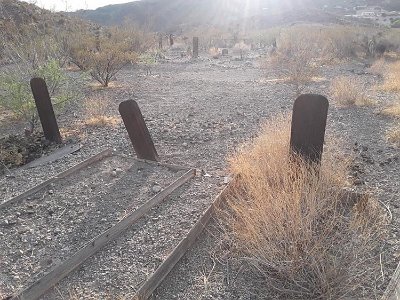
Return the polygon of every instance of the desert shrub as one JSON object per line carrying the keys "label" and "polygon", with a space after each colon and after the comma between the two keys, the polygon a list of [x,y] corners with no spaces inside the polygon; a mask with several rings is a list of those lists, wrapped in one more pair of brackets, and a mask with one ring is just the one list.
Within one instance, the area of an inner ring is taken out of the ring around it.
{"label": "desert shrub", "polygon": [[242,61],[247,54],[248,54],[251,49],[251,46],[246,44],[245,42],[241,41],[240,43],[236,43],[233,49],[233,53],[240,56],[240,58]]}
{"label": "desert shrub", "polygon": [[253,41],[253,43],[262,48],[274,45],[280,33],[281,29],[279,28],[269,28],[271,29],[261,30],[257,30],[248,32],[246,36],[247,36],[249,40]]}
{"label": "desert shrub", "polygon": [[75,34],[71,39],[70,37],[71,45],[69,51],[70,53],[71,61],[82,70],[89,73],[93,79],[99,82],[102,86],[107,87],[112,80],[114,80],[118,72],[127,65],[136,62],[138,58],[138,54],[143,49],[136,44],[137,40],[133,37],[127,38],[125,30],[124,32],[114,28],[112,31],[96,37],[89,34],[80,34],[77,38]]}
{"label": "desert shrub", "polygon": [[306,34],[301,34],[296,31],[289,30],[282,32],[277,44],[278,46],[276,53],[274,55],[267,59],[266,67],[272,66],[274,68],[285,77],[286,77],[287,81],[295,85],[296,93],[300,94],[303,87],[313,79],[318,73],[318,59],[319,55],[315,47],[315,40]]}
{"label": "desert shrub", "polygon": [[53,104],[56,110],[61,109],[66,102],[79,95],[78,89],[80,81],[71,77],[59,66],[57,61],[53,60],[49,61],[37,67],[37,69],[30,68],[14,67],[8,69],[0,75],[0,106],[12,112],[16,117],[28,122],[29,126],[28,131],[32,132],[37,122],[38,118],[36,107],[30,87],[30,79],[33,77],[41,77],[46,81]]}
{"label": "desert shrub", "polygon": [[[365,196],[361,200],[352,202],[344,196],[343,190],[347,185],[349,162],[331,142],[324,153],[321,168],[306,163],[299,157],[289,155],[290,121],[286,118],[277,118],[268,122],[260,135],[251,142],[243,146],[230,160],[230,168],[236,179],[231,186],[225,198],[226,202],[219,210],[219,219],[232,255],[235,259],[242,262],[240,267],[247,267],[264,280],[261,289],[266,293],[272,290],[278,294],[280,299],[325,299],[364,298],[360,295],[355,295],[355,291],[379,272],[379,248],[385,233],[387,223],[383,211],[375,200]],[[365,290],[366,295],[370,296],[371,291]]]}
{"label": "desert shrub", "polygon": [[400,19],[398,19],[394,21],[391,26],[393,27],[391,28],[400,28]]}
{"label": "desert shrub", "polygon": [[325,38],[321,39],[321,45],[323,48],[323,55],[327,61],[336,60],[343,60],[356,57],[358,52],[359,48],[357,44],[357,32],[355,28],[342,26],[338,25],[322,29],[321,34],[323,34]]}
{"label": "desert shrub", "polygon": [[109,99],[102,95],[92,95],[92,96],[85,98],[83,102],[84,117],[84,121],[85,125],[94,127],[105,126],[112,126],[118,123],[118,118],[109,115],[110,109],[110,103]]}
{"label": "desert shrub", "polygon": [[373,105],[374,101],[366,95],[365,91],[365,87],[360,81],[353,77],[349,76],[341,76],[332,80],[330,87],[330,94],[335,103],[341,106],[347,106],[351,105],[364,106]]}
{"label": "desert shrub", "polygon": [[151,74],[151,70],[153,66],[157,64],[157,59],[159,56],[159,52],[157,51],[148,51],[148,52],[141,54],[138,58],[138,63],[142,66],[143,66],[146,71],[146,73],[147,75]]}
{"label": "desert shrub", "polygon": [[212,58],[217,59],[220,57],[219,49],[214,47],[213,47],[209,49],[209,54]]}

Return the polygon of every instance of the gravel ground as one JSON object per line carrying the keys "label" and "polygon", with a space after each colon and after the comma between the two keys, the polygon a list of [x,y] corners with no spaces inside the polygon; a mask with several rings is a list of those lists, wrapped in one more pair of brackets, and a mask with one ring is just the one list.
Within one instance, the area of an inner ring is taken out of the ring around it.
{"label": "gravel ground", "polygon": [[[227,176],[226,157],[243,142],[255,135],[263,121],[280,113],[287,113],[291,111],[295,94],[293,86],[288,84],[264,80],[278,77],[272,69],[262,69],[256,54],[244,62],[226,58],[218,60],[201,59],[195,62],[174,58],[153,68],[152,75],[145,76],[143,71],[130,68],[124,69],[118,76],[117,84],[113,88],[96,90],[91,93],[104,97],[109,101],[109,115],[117,115],[118,104],[123,100],[134,99],[139,103],[162,161],[203,169],[208,175],[197,179],[169,200],[127,232],[122,237],[92,258],[81,268],[71,275],[46,297],[66,299],[69,292],[80,298],[96,299],[132,294],[184,235],[222,188],[224,176]],[[393,121],[389,118],[376,114],[377,107],[357,108],[337,108],[331,104],[327,132],[327,136],[338,135],[344,140],[346,151],[357,156],[359,190],[370,189],[389,207],[393,215],[389,244],[384,246],[383,263],[385,279],[379,281],[379,291],[383,290],[399,259],[399,161],[399,151],[384,140],[385,131]],[[247,284],[245,272],[238,274],[236,282],[229,279],[223,269],[215,273],[216,268],[210,256],[218,245],[218,238],[213,239],[213,235],[206,235],[174,270],[156,294],[156,299],[263,299],[249,291],[238,294],[228,292],[232,282]],[[6,176],[0,177],[1,195],[8,198],[47,178],[108,147],[125,156],[133,155],[123,123],[114,126],[97,128],[81,127],[83,149],[78,153],[46,166],[24,171],[16,170]],[[365,64],[351,63],[334,67],[328,66],[321,68],[321,80],[308,86],[305,91],[326,94],[330,79],[339,75],[352,75],[362,79],[368,86],[379,81],[377,77],[366,72]],[[72,106],[67,113],[59,118],[60,127],[72,130],[81,123],[81,108]],[[2,251],[9,247],[4,238],[14,246],[12,255],[6,254],[6,261],[11,260],[23,243],[15,239],[18,233],[2,235]],[[33,270],[29,270],[18,280],[7,277],[7,289],[19,287]],[[379,101],[379,108],[391,100],[391,95],[379,92],[375,96]],[[46,253],[53,261],[60,257],[55,254]],[[42,219],[33,219],[35,226],[40,226]],[[100,230],[101,222],[95,224]]]}

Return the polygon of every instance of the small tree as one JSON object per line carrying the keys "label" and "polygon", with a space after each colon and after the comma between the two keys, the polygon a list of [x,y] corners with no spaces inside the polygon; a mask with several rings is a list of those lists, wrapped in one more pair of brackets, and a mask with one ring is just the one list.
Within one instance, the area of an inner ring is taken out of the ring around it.
{"label": "small tree", "polygon": [[103,43],[99,52],[93,52],[89,53],[88,57],[89,61],[89,72],[93,79],[99,82],[102,86],[107,87],[111,81],[115,78],[116,75],[122,68],[131,63],[136,62],[137,56],[134,52],[130,52],[124,44],[113,44],[112,41],[108,41]]}
{"label": "small tree", "polygon": [[144,52],[147,47],[141,44],[143,33],[137,31],[114,28],[108,32],[100,33],[95,36],[88,34],[75,35],[70,40],[71,43],[70,50],[71,61],[82,70],[87,72],[97,81],[103,86],[107,87],[111,81],[115,79],[116,74],[124,67],[129,64],[136,63],[138,59],[138,53]]}
{"label": "small tree", "polygon": [[244,58],[248,53],[251,49],[251,46],[246,44],[242,41],[239,43],[235,44],[233,51],[238,54],[240,55],[240,59],[243,60]]}

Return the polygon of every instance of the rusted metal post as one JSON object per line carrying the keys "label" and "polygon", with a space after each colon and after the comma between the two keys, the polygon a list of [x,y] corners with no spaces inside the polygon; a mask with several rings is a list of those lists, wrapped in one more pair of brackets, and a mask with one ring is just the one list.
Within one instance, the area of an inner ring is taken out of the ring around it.
{"label": "rusted metal post", "polygon": [[310,94],[306,94],[298,97],[295,102],[293,110],[290,146],[293,152],[302,156],[306,160],[313,163],[320,163],[322,156],[329,103],[327,99],[320,95]]}
{"label": "rusted metal post", "polygon": [[193,37],[193,58],[198,58],[199,54],[199,38],[197,37]]}
{"label": "rusted metal post", "polygon": [[158,161],[159,158],[152,139],[141,112],[139,107],[136,101],[132,100],[122,102],[119,106],[119,111],[122,118],[135,151],[138,158],[148,160],[154,161]]}
{"label": "rusted metal post", "polygon": [[42,126],[45,138],[52,142],[61,143],[62,139],[60,134],[58,125],[56,119],[51,101],[46,83],[42,78],[31,78],[30,84],[33,95],[36,105],[38,113]]}
{"label": "rusted metal post", "polygon": [[158,41],[159,45],[159,49],[162,50],[163,48],[163,35],[161,34],[159,34]]}

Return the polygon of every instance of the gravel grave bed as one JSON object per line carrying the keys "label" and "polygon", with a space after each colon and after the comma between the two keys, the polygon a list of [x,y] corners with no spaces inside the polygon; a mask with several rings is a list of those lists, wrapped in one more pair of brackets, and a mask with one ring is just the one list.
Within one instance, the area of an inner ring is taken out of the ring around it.
{"label": "gravel grave bed", "polygon": [[0,233],[2,242],[0,256],[4,258],[0,263],[1,277],[0,288],[3,293],[10,294],[40,278],[47,271],[73,254],[93,238],[119,221],[128,213],[144,203],[183,174],[185,171],[174,171],[165,167],[152,165],[125,157],[114,156],[104,160],[62,180],[28,198],[20,204],[2,209]]}
{"label": "gravel grave bed", "polygon": [[83,147],[79,151],[61,158],[54,162],[32,168],[22,168],[12,169],[6,172],[5,175],[0,177],[0,196],[1,202],[5,202],[10,199],[49,179],[66,170],[74,166],[88,158],[100,152],[104,147],[95,148],[91,147]]}
{"label": "gravel grave bed", "polygon": [[135,224],[116,240],[97,253],[47,294],[43,299],[65,299],[73,295],[80,299],[122,299],[133,297],[137,290],[165,259],[185,236],[201,215],[206,208],[208,197],[207,189],[218,190],[215,179],[204,177],[197,177],[176,191],[148,215]]}

